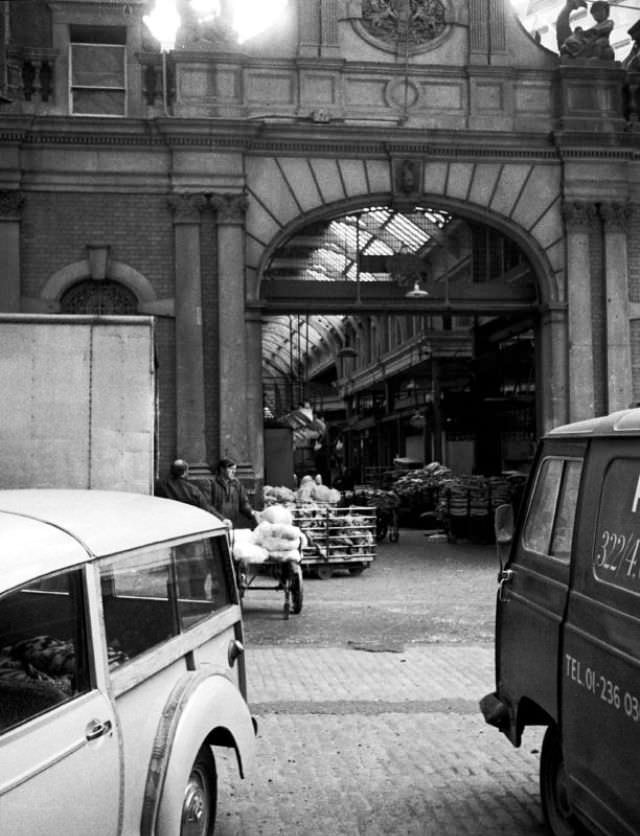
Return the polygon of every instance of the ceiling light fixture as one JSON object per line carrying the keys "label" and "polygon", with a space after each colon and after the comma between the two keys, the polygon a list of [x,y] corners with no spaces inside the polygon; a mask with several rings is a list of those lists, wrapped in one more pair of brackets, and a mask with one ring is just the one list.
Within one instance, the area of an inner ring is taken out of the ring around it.
{"label": "ceiling light fixture", "polygon": [[413,289],[405,294],[405,298],[424,298],[429,296],[429,292],[420,287],[419,281],[415,281],[414,284]]}

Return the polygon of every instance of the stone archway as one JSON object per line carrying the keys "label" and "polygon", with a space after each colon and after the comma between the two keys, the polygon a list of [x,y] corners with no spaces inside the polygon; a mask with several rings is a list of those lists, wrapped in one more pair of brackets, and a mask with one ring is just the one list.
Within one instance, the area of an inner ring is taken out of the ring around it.
{"label": "stone archway", "polygon": [[[569,415],[567,301],[565,291],[565,250],[558,170],[548,163],[490,164],[470,162],[428,162],[409,158],[385,160],[290,160],[266,161],[262,175],[268,175],[269,190],[262,176],[248,183],[249,205],[247,216],[248,271],[247,300],[263,298],[262,284],[265,268],[276,249],[298,229],[316,219],[333,217],[359,208],[384,204],[403,205],[414,201],[439,208],[497,229],[517,243],[529,260],[538,285],[538,365],[544,370],[539,398],[539,425],[542,431],[567,420]],[[408,185],[404,176],[408,162],[413,176]],[[387,188],[378,192],[371,189],[374,183]],[[356,185],[363,190],[355,194]]]}

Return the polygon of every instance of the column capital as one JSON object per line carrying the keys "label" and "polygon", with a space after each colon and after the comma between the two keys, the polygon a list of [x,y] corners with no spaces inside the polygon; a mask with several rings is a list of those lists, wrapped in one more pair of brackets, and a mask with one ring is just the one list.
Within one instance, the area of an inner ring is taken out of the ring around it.
{"label": "column capital", "polygon": [[0,190],[0,220],[15,220],[20,218],[22,207],[25,201],[24,193],[18,190]]}
{"label": "column capital", "polygon": [[248,207],[248,199],[245,193],[227,193],[225,194],[212,194],[210,198],[211,207],[217,214],[218,223],[231,224],[243,224],[246,211]]}
{"label": "column capital", "polygon": [[615,232],[626,233],[628,230],[629,223],[634,209],[630,203],[609,202],[602,202],[599,208],[600,214],[605,224],[606,232]]}
{"label": "column capital", "polygon": [[200,223],[200,213],[207,207],[207,200],[205,194],[171,194],[168,199],[168,204],[174,215],[174,223]]}
{"label": "column capital", "polygon": [[562,208],[562,212],[568,232],[579,232],[588,233],[594,228],[597,218],[597,210],[595,204],[583,201],[564,201]]}

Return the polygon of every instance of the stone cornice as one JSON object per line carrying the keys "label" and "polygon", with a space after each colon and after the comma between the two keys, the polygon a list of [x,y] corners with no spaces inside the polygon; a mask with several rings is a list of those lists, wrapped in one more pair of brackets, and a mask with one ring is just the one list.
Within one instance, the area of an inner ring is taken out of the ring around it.
{"label": "stone cornice", "polygon": [[361,125],[318,124],[308,120],[293,120],[287,124],[270,124],[260,121],[162,118],[151,120],[84,120],[80,123],[68,117],[45,117],[34,125],[25,117],[0,116],[0,147],[9,145],[31,147],[113,148],[118,151],[143,148],[198,149],[241,152],[251,154],[309,155],[318,154],[377,157],[395,155],[415,155],[430,159],[486,159],[509,161],[555,161],[567,159],[640,161],[640,143],[632,141],[628,133],[607,135],[606,142],[599,134],[571,135],[476,131],[429,131],[429,141],[424,141],[424,131],[386,126],[368,126],[365,134]]}

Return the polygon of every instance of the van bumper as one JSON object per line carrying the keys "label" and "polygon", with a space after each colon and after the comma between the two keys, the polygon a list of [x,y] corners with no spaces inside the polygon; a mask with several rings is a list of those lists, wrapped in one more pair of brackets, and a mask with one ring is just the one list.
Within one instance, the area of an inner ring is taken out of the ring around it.
{"label": "van bumper", "polygon": [[479,706],[486,722],[503,732],[508,733],[510,725],[510,717],[508,707],[498,696],[495,691],[483,697],[480,701]]}

